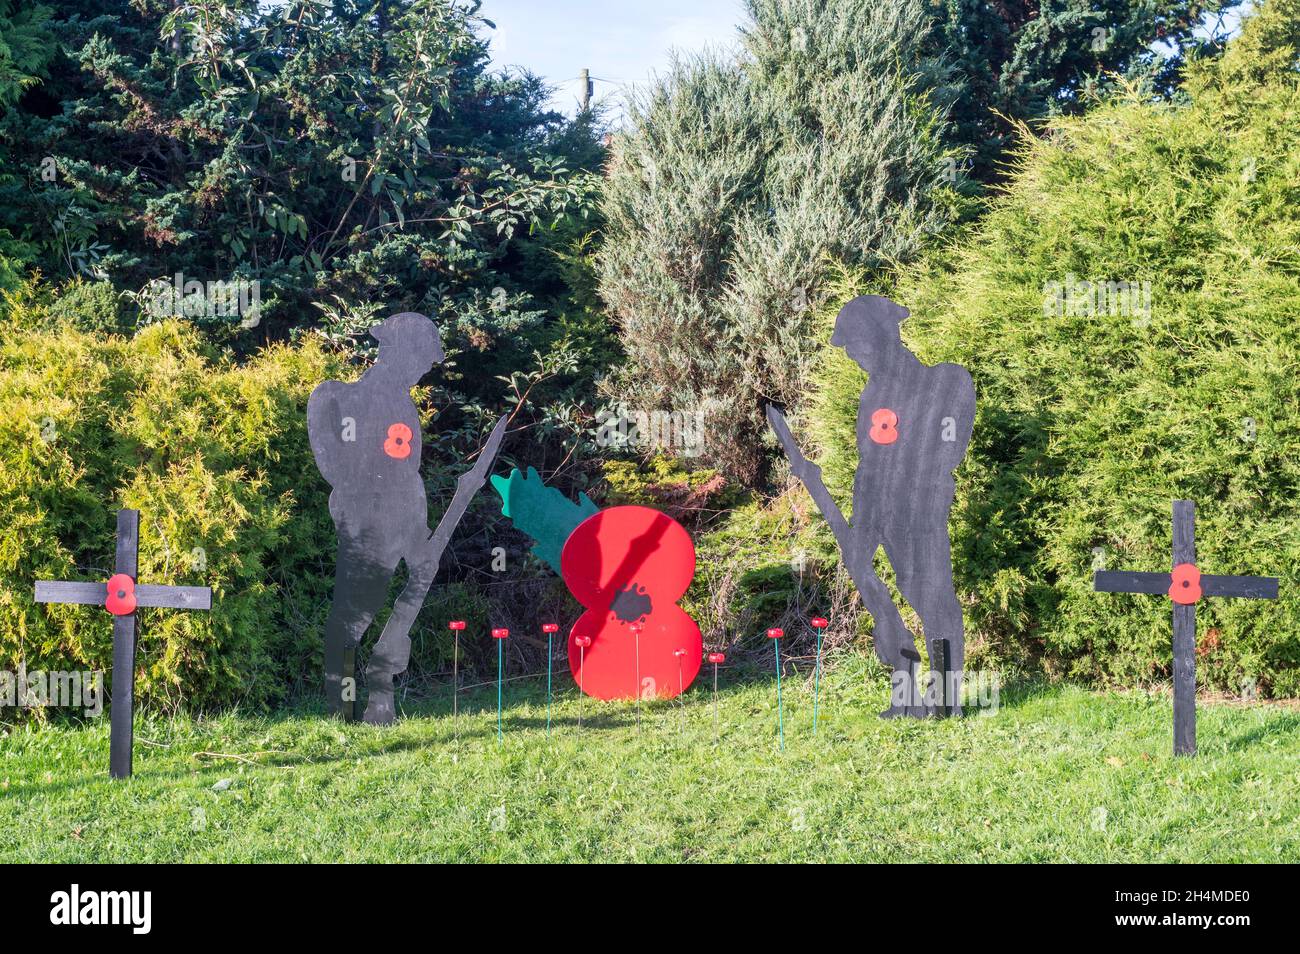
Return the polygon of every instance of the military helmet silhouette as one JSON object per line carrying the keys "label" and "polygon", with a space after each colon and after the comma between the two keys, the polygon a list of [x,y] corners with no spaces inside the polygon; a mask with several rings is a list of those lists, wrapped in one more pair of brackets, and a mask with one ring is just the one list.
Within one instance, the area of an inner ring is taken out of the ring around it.
{"label": "military helmet silhouette", "polygon": [[383,346],[393,346],[395,350],[402,350],[431,344],[434,352],[433,363],[441,363],[445,357],[439,332],[435,324],[427,317],[422,314],[413,312],[401,312],[393,315],[369,329],[369,334]]}
{"label": "military helmet silhouette", "polygon": [[909,310],[882,296],[868,295],[858,297],[845,304],[838,313],[831,341],[832,346],[845,347],[856,342],[901,341],[899,326],[910,314]]}

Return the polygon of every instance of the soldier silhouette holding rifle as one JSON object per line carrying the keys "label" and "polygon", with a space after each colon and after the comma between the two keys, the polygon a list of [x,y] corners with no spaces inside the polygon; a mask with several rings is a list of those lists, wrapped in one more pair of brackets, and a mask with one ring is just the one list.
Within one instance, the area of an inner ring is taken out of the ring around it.
{"label": "soldier silhouette holding rifle", "polygon": [[312,392],[308,407],[309,438],[318,469],[332,488],[328,505],[339,536],[334,595],[325,635],[325,690],[330,708],[350,720],[355,693],[355,651],[377,613],[384,607],[398,563],[405,562],[408,577],[373,651],[367,671],[369,698],[364,718],[368,724],[387,724],[394,720],[393,678],[407,668],[411,647],[409,633],[437,571],[442,554],[470,499],[483,483],[499,449],[506,418],[499,419],[473,469],[460,478],[453,499],[435,532],[429,530],[427,496],[420,472],[421,440],[419,416],[409,391],[445,356],[435,324],[421,314],[407,312],[394,315],[369,330],[380,345],[377,362],[355,383],[325,381]]}
{"label": "soldier silhouette holding rifle", "polygon": [[846,566],[874,620],[874,644],[878,657],[892,668],[894,692],[885,717],[930,715],[935,707],[920,704],[919,653],[885,585],[874,572],[873,559],[881,545],[895,573],[900,592],[920,617],[927,645],[943,639],[948,646],[948,665],[931,658],[931,670],[951,673],[945,693],[954,714],[960,714],[959,686],[964,666],[963,615],[953,587],[948,518],[954,495],[953,473],[966,452],[975,419],[975,392],[967,369],[953,363],[926,366],[903,345],[898,326],[910,312],[886,298],[865,295],[846,304],[838,314],[831,343],[842,348],[870,376],[860,399],[857,423],[858,467],[854,478],[852,523],[842,515],[822,482],[820,468],[804,457],[778,409],[769,405],[767,415],[790,460],[791,470],[804,484],[833,530]]}

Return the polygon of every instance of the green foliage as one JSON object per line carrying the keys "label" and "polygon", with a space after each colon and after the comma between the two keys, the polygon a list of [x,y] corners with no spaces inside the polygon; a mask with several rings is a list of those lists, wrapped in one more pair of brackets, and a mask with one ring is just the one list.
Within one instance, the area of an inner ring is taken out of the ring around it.
{"label": "green foliage", "polygon": [[0,292],[15,291],[21,287],[24,278],[23,269],[24,261],[30,251],[28,246],[14,241],[7,231],[0,229]]}
{"label": "green foliage", "polygon": [[625,505],[649,506],[660,510],[682,523],[699,537],[731,519],[729,511],[750,502],[751,494],[742,487],[728,481],[717,471],[706,468],[688,469],[680,459],[663,453],[656,453],[647,457],[628,460],[605,460],[602,467],[603,485],[602,501],[608,506]]}
{"label": "green foliage", "polygon": [[54,37],[48,26],[50,7],[35,4],[15,9],[18,5],[12,0],[0,0],[0,108],[11,108],[24,92],[39,82],[55,52]]}
{"label": "green foliage", "polygon": [[743,482],[756,480],[763,466],[761,399],[796,401],[811,370],[811,321],[825,296],[823,277],[828,256],[876,267],[908,254],[944,222],[950,182],[941,141],[944,73],[939,57],[924,53],[925,15],[920,0],[883,4],[862,0],[751,2],[751,21],[743,31],[743,52],[735,61],[710,54],[676,61],[668,75],[633,101],[630,133],[616,137],[602,201],[608,234],[598,263],[602,294],[618,324],[628,364],[613,390],[631,407],[705,413],[707,433],[703,462]]}
{"label": "green foliage", "polygon": [[929,0],[928,8],[933,18],[929,43],[946,58],[960,78],[949,115],[952,140],[971,148],[971,176],[985,182],[1002,177],[1001,163],[1015,139],[1015,125],[1062,112],[1081,112],[1096,91],[1112,84],[1114,72],[1142,79],[1154,93],[1172,95],[1187,61],[1216,54],[1226,37],[1223,21],[1213,16],[1239,5],[1235,0],[1053,0],[1047,2],[971,3],[964,0]]}
{"label": "green foliage", "polygon": [[81,279],[74,279],[49,304],[49,318],[58,325],[69,325],[83,331],[114,333],[128,331],[129,318],[123,305],[121,293],[110,283],[105,281],[88,282]]}
{"label": "green foliage", "polygon": [[555,488],[546,486],[534,468],[528,467],[526,476],[514,468],[508,477],[493,475],[490,482],[502,500],[502,514],[511,519],[515,528],[531,537],[535,542],[531,552],[556,573],[561,574],[561,552],[565,542],[580,523],[600,509],[582,492],[576,504]]}
{"label": "green foliage", "polygon": [[[33,5],[15,11],[13,0],[0,0],[0,110],[10,110],[25,91],[38,83],[55,51],[56,46],[52,32],[48,29],[49,7]],[[0,291],[15,291],[22,283],[24,265],[34,256],[35,250],[30,244],[16,239],[10,230],[0,227]],[[0,188],[12,188],[18,181],[6,163],[0,163]]]}
{"label": "green foliage", "polygon": [[241,350],[318,322],[312,304],[339,299],[352,309],[378,303],[384,311],[415,309],[436,316],[452,343],[516,338],[544,321],[531,296],[552,293],[518,266],[534,235],[585,211],[589,177],[574,163],[598,164],[597,129],[544,110],[547,89],[536,77],[489,73],[485,21],[472,0],[296,0],[278,5],[203,0],[194,3],[108,2],[91,11],[81,0],[53,0],[53,25],[63,49],[43,83],[0,119],[0,161],[13,175],[1,190],[0,225],[36,249],[36,262],[50,278],[95,277],[139,296],[144,320],[156,286],[181,273],[186,280],[260,282],[262,318],[252,331],[222,314],[201,317],[216,340],[231,338]]}
{"label": "green foliage", "polygon": [[[1204,11],[1232,4],[1120,0],[988,5],[948,0],[748,0],[739,57],[711,55],[677,61],[666,77],[633,103],[630,134],[617,138],[602,199],[609,232],[600,262],[601,292],[618,324],[629,363],[610,388],[623,402],[642,409],[703,410],[709,422],[704,462],[749,485],[762,478],[768,444],[760,404],[773,400],[796,408],[813,368],[815,316],[828,301],[829,261],[881,271],[907,259],[947,220],[963,216],[972,206],[960,195],[977,190],[966,174],[983,181],[997,179],[1014,124],[1082,109],[1113,70],[1141,77],[1149,90],[1168,95],[1188,56],[1215,52],[1223,29],[1193,37]],[[1159,57],[1150,48],[1158,38],[1166,48]]]}
{"label": "green foliage", "polygon": [[[1300,386],[1292,370],[1300,359],[1300,191],[1300,161],[1293,146],[1300,134],[1300,78],[1295,70],[1300,6],[1295,0],[1273,0],[1252,20],[1222,58],[1193,68],[1184,105],[1157,104],[1137,91],[1080,118],[1059,118],[1046,139],[1025,141],[1010,186],[983,221],[882,289],[912,309],[903,337],[926,362],[958,361],[972,370],[979,401],[973,444],[961,470],[952,523],[958,588],[965,601],[973,666],[1037,663],[1053,674],[1127,685],[1168,678],[1171,657],[1169,601],[1147,597],[1098,595],[1090,588],[1093,568],[1158,570],[1170,564],[1170,500],[1187,497],[1198,505],[1198,562],[1205,572],[1279,575],[1282,598],[1276,603],[1211,598],[1199,606],[1199,682],[1237,694],[1246,685],[1276,696],[1300,695],[1300,508],[1293,490],[1300,480]],[[833,357],[816,414],[827,478],[844,493],[854,468],[853,418],[862,378],[843,358]],[[1118,283],[1150,284],[1149,311],[1142,295],[1114,294]]]}
{"label": "green foliage", "polygon": [[88,335],[69,327],[43,333],[6,325],[0,349],[0,522],[7,528],[0,546],[0,669],[110,670],[112,627],[105,613],[87,607],[33,605],[31,598],[34,579],[104,580],[112,570],[116,508],[129,507],[142,511],[139,579],[152,583],[212,585],[215,603],[211,613],[142,611],[136,691],[146,705],[159,708],[260,705],[277,700],[314,672],[335,544],[323,484],[317,476],[306,437],[305,404],[313,384],[340,369],[319,345],[272,346],[241,367],[215,356],[194,329],[174,321],[148,327],[132,339]]}
{"label": "green foliage", "polygon": [[672,494],[703,494],[716,504],[736,503],[737,499],[736,487],[728,488],[717,472],[709,469],[688,469],[680,459],[664,454],[655,454],[643,460],[609,460],[604,463],[602,471],[606,485],[606,500],[611,505],[631,504],[652,505],[663,502],[666,496]]}
{"label": "green foliage", "polygon": [[[588,215],[603,128],[596,112],[568,121],[544,107],[550,91],[534,75],[491,72],[487,51],[491,27],[472,0],[299,0],[282,3],[51,0],[49,24],[60,45],[46,77],[0,117],[0,290],[17,290],[23,263],[32,263],[61,290],[38,316],[87,330],[121,331],[183,312],[211,341],[244,358],[266,343],[318,332],[335,351],[362,360],[373,345],[364,332],[375,320],[400,309],[424,311],[439,324],[448,358],[424,398],[439,424],[428,442],[434,493],[453,480],[466,452],[504,409],[513,415],[505,460],[535,466],[567,493],[583,489],[594,471],[585,453],[597,379],[618,353],[608,323],[596,314],[590,259],[597,218]],[[180,281],[257,290],[258,313],[234,312],[170,290]]]}
{"label": "green foliage", "polygon": [[795,655],[812,655],[815,646],[807,621],[814,614],[853,620],[852,602],[855,598],[840,568],[834,542],[819,521],[811,520],[808,501],[788,494],[769,503],[751,499],[729,509],[705,531],[696,535],[697,565],[695,580],[682,605],[694,616],[711,639],[724,634],[763,654],[763,662],[771,653],[763,635],[768,627],[779,626],[787,629],[785,648]]}

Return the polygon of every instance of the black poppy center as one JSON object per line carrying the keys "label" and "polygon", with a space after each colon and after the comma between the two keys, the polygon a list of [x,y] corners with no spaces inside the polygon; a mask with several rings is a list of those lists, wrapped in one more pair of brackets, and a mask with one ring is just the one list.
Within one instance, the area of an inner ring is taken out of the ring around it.
{"label": "black poppy center", "polygon": [[652,613],[652,602],[645,588],[633,583],[625,589],[617,592],[611,603],[611,609],[615,615],[621,622],[628,623],[634,622]]}

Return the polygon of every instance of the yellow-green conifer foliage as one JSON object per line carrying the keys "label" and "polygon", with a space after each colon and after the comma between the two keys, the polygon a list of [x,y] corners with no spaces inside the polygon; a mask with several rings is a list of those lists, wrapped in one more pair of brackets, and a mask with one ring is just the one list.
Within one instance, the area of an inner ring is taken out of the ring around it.
{"label": "yellow-green conifer foliage", "polygon": [[150,583],[210,585],[215,593],[212,613],[142,610],[136,688],[144,704],[166,709],[266,704],[309,677],[319,618],[325,609],[333,547],[324,486],[313,467],[305,429],[305,403],[314,384],[338,370],[326,352],[314,344],[269,347],[247,364],[235,365],[207,347],[194,328],[176,320],[146,328],[133,337],[84,333],[69,327],[32,331],[34,322],[13,306],[0,343],[0,601],[0,669],[110,670],[112,625],[106,612],[89,607],[32,605],[35,579],[104,580],[112,572],[116,509],[124,506],[142,511],[139,580]]}
{"label": "yellow-green conifer foliage", "polygon": [[[952,519],[957,574],[975,665],[1040,665],[1048,672],[1116,685],[1158,684],[1169,677],[1171,625],[1168,599],[1094,594],[1090,580],[1094,567],[1156,571],[1170,566],[1170,504],[1177,497],[1197,502],[1198,562],[1205,572],[1279,575],[1282,597],[1277,603],[1209,598],[1198,607],[1198,675],[1201,685],[1232,693],[1300,696],[1300,141],[1300,1],[1269,0],[1220,59],[1195,66],[1175,104],[1155,103],[1135,91],[1026,139],[1007,190],[978,223],[883,290],[913,309],[903,336],[926,362],[957,361],[971,368],[980,408]],[[828,475],[845,491],[855,465],[852,426],[862,375],[834,354],[816,416]],[[1138,286],[1125,300],[1114,294],[1122,281]]]}

